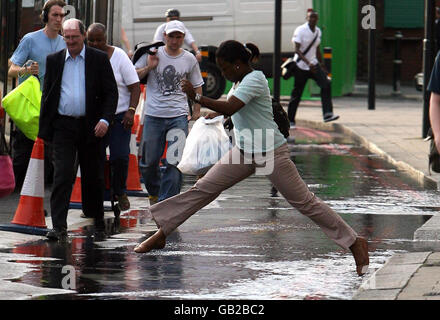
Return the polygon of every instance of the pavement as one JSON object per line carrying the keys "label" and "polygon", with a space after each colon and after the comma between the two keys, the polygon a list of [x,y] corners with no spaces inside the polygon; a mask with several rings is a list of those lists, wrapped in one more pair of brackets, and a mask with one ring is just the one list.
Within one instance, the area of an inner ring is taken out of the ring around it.
{"label": "pavement", "polygon": [[[333,123],[323,123],[320,100],[303,101],[299,107],[296,119],[298,126],[338,132],[349,135],[357,142],[372,152],[381,156],[427,188],[439,188],[440,174],[428,175],[428,160],[429,142],[425,142],[422,137],[423,102],[422,93],[409,86],[402,86],[400,94],[393,94],[391,85],[377,85],[376,90],[377,97],[375,110],[368,110],[367,85],[361,83],[356,85],[355,90],[352,95],[334,99],[334,112],[342,117]],[[371,271],[364,277],[364,281],[353,300],[440,300],[440,252],[413,252],[404,254],[400,253],[391,257],[381,269]],[[39,295],[38,288],[29,288],[11,281],[27,270],[12,270],[9,261],[13,261],[17,257],[0,254],[0,290],[9,299],[28,299]],[[434,215],[427,223],[415,232],[413,241],[440,241],[440,216]],[[0,249],[13,248],[24,243],[41,240],[41,237],[16,234],[0,231]],[[69,214],[69,230],[73,230],[93,222],[79,217],[80,210],[72,210]],[[0,205],[0,216],[16,207],[17,195]],[[282,104],[286,107],[289,97],[281,97]],[[54,290],[50,294],[61,294],[63,290]],[[50,229],[51,222],[49,217],[46,223]],[[105,213],[110,217],[113,213]],[[46,289],[44,294],[48,294]],[[4,296],[0,294],[0,299]]]}

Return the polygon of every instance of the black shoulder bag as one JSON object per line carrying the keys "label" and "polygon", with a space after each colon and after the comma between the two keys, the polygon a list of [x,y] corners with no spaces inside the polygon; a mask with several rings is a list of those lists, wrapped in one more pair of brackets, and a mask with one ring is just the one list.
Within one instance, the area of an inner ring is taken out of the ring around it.
{"label": "black shoulder bag", "polygon": [[[160,47],[166,45],[161,41],[156,41],[158,42],[149,43],[145,42],[141,42],[135,45],[134,50],[134,54],[132,58],[132,62],[134,66],[138,60],[140,57],[147,53],[150,55],[155,55],[155,51],[150,51],[154,48],[156,49]],[[140,83],[142,84],[146,84],[147,82],[148,75],[141,79],[140,78]]]}
{"label": "black shoulder bag", "polygon": [[440,173],[440,155],[435,144],[434,134],[433,136],[432,128],[430,128],[428,132],[427,137],[424,141],[430,141],[430,145],[428,168],[429,173],[431,176],[431,170],[437,173]]}
{"label": "black shoulder bag", "polygon": [[[294,57],[292,57],[288,59],[281,65],[283,79],[287,80],[294,75],[296,71],[298,68],[297,63],[301,61],[303,59],[299,56],[297,61],[294,61]],[[318,30],[317,34],[311,43],[302,54],[305,55],[308,53],[316,41],[319,35],[319,31]]]}
{"label": "black shoulder bag", "polygon": [[[288,118],[288,115],[282,106],[276,99],[272,98],[272,104],[273,118],[277,125],[280,131],[286,139],[289,137],[290,133],[290,122]],[[231,117],[228,117],[224,123],[224,128],[227,130],[232,130],[234,125],[233,124]]]}

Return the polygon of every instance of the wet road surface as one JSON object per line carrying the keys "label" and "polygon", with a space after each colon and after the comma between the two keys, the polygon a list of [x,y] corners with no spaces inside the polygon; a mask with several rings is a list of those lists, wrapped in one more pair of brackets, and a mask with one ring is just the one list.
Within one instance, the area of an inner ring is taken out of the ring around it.
{"label": "wet road surface", "polygon": [[[73,266],[75,271],[76,294],[44,297],[40,299],[75,299],[79,300],[108,299],[308,299],[351,299],[363,280],[356,275],[353,257],[328,239],[317,226],[290,206],[283,198],[270,196],[271,184],[265,177],[253,176],[226,191],[216,200],[193,216],[168,238],[165,250],[141,254],[133,253],[134,247],[154,230],[146,209],[149,202],[134,198],[132,207],[139,208],[121,216],[120,227],[115,227],[113,219],[108,221],[108,231],[113,234],[106,241],[94,243],[91,237],[92,230],[86,228],[70,233],[70,244],[60,244],[41,241],[1,252],[27,255],[13,261],[28,264],[32,270],[15,281],[40,287],[61,288],[65,274],[62,267]],[[310,189],[337,211],[359,234],[368,237],[370,245],[370,267],[373,271],[381,266],[396,252],[431,250],[437,244],[412,241],[414,232],[440,209],[440,201],[436,191],[419,186],[395,168],[339,135],[299,127],[294,132],[296,143],[290,145],[292,158]],[[185,177],[184,191],[195,183],[194,177]]]}

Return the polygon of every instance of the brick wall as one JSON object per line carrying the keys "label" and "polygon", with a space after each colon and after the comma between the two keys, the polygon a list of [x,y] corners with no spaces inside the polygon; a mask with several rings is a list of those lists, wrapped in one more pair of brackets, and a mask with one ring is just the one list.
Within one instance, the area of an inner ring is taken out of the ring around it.
{"label": "brick wall", "polygon": [[[395,55],[395,43],[394,38],[396,31],[401,31],[403,36],[401,45],[402,71],[402,82],[409,83],[413,81],[414,77],[417,73],[422,72],[423,64],[423,48],[424,28],[414,29],[397,29],[384,27],[384,1],[377,1],[376,8],[377,19],[376,40],[376,80],[381,83],[392,83],[393,73],[393,62]],[[361,23],[359,23],[358,44],[358,70],[357,79],[366,81],[368,78],[368,31],[361,28]],[[361,12],[362,7],[369,4],[369,0],[359,0],[359,21],[362,21],[363,16]],[[437,1],[437,5],[440,6],[440,1]]]}

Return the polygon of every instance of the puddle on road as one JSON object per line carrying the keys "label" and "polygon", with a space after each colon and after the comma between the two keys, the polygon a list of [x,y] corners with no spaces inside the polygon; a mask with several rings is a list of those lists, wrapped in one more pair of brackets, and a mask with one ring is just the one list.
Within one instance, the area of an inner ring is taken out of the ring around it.
{"label": "puddle on road", "polygon": [[[218,199],[197,213],[168,238],[167,247],[162,251],[138,255],[132,249],[145,238],[145,232],[154,230],[145,210],[135,210],[122,216],[119,227],[108,221],[108,231],[113,234],[107,241],[94,243],[87,228],[71,233],[71,244],[63,245],[44,241],[16,248],[8,253],[28,255],[22,259],[16,258],[16,263],[25,262],[33,266],[33,270],[15,281],[45,288],[61,288],[63,266],[70,265],[76,269],[76,295],[47,296],[42,299],[126,299],[130,300],[147,299],[351,299],[362,282],[362,278],[357,277],[353,258],[328,239],[316,225],[289,206],[283,198],[270,196],[271,184],[266,178],[253,176],[223,193]],[[296,144],[291,147],[291,155],[305,181],[313,191],[339,213],[359,234],[368,237],[370,245],[370,266],[371,272],[380,267],[395,253],[435,249],[437,244],[412,241],[413,233],[440,209],[440,200],[437,192],[418,185],[397,169],[352,143],[342,136],[334,136],[314,130],[300,128],[296,136]],[[194,178],[185,177],[184,191],[194,184]],[[42,258],[28,259],[29,255]],[[46,256],[55,259],[47,261]]]}

